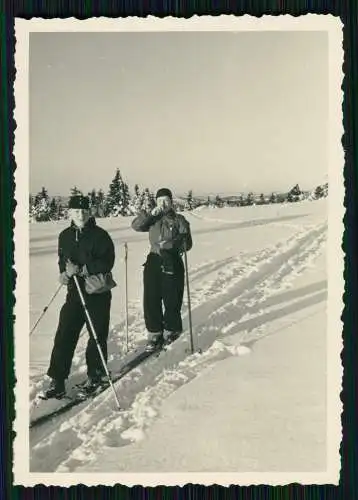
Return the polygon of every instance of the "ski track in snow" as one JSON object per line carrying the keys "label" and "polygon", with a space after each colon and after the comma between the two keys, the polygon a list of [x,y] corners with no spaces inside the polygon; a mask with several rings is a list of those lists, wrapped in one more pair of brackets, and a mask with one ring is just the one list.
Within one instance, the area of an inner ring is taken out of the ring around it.
{"label": "ski track in snow", "polygon": [[[128,324],[130,331],[129,346],[129,350],[135,349],[139,343],[145,339],[142,312],[142,302],[129,302],[128,307]],[[126,354],[125,322],[124,320],[114,326],[111,326],[111,332],[109,336],[109,345],[108,352],[116,352],[117,356],[109,354],[108,362],[113,362],[116,358],[121,357]],[[221,269],[235,260],[235,257],[229,257],[219,261],[216,260],[205,262],[190,269],[190,281],[191,285],[209,274]],[[73,361],[71,371],[71,376],[78,374],[85,374],[86,370],[85,363],[85,353],[88,334],[87,329],[85,326],[81,333],[79,343]],[[30,387],[30,400],[34,399],[37,393],[41,391],[45,386],[44,375],[39,374],[32,377]],[[186,305],[184,300],[183,313],[183,319],[185,316],[185,309]]]}
{"label": "ski track in snow", "polygon": [[[157,358],[151,358],[114,384],[124,411],[117,412],[112,391],[108,390],[82,408],[70,410],[67,414],[30,432],[31,456],[31,470],[38,472],[61,472],[72,471],[90,461],[99,449],[105,446],[119,447],[144,438],[146,430],[156,417],[163,400],[179,387],[209,368],[215,362],[228,356],[248,354],[251,350],[244,346],[262,337],[268,320],[274,320],[278,307],[287,302],[291,283],[298,275],[311,266],[325,245],[327,223],[317,225],[309,225],[297,231],[295,235],[257,252],[204,263],[190,270],[191,284],[198,280],[200,286],[192,289],[192,311],[195,340],[204,353],[188,354],[188,337],[187,332]],[[130,308],[130,331],[133,347],[144,338],[141,304],[134,303]],[[123,357],[124,351],[119,348],[124,345],[123,323],[113,329],[108,351],[117,353],[110,356],[109,361],[114,367]],[[243,345],[229,346],[221,339],[239,332]],[[320,289],[312,289],[307,306],[314,300],[322,297],[323,284]],[[83,363],[83,351],[74,359],[73,374]],[[41,381],[32,387],[32,395],[43,386]],[[187,322],[187,309],[184,303],[183,311],[184,327]],[[293,295],[294,301],[301,298]]]}

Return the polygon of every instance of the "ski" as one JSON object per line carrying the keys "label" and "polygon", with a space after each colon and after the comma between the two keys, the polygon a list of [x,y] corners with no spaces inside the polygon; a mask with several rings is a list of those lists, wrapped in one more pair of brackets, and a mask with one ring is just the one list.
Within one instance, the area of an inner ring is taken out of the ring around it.
{"label": "ski", "polygon": [[[70,388],[69,392],[67,393],[60,399],[53,398],[49,399],[41,399],[42,402],[50,406],[50,410],[41,415],[30,420],[30,429],[45,423],[66,412],[72,408],[93,399],[101,394],[109,388],[109,383],[107,384],[102,384],[95,390],[86,395],[81,392],[81,384],[77,384]],[[115,383],[129,373],[147,359],[162,350],[162,343],[154,349],[148,350],[144,347],[133,359],[127,362],[116,372],[114,372],[111,378],[113,383]],[[34,407],[38,408],[40,403],[36,402]]]}
{"label": "ski", "polygon": [[[65,413],[74,407],[92,400],[101,394],[109,388],[109,382],[102,384],[95,390],[87,394],[82,392],[82,388],[86,381],[71,386],[69,391],[59,399],[54,398],[48,399],[40,398],[42,402],[50,406],[50,410],[39,416],[30,420],[30,429],[36,427],[49,421],[60,415]],[[111,378],[112,382],[115,383],[133,370],[150,357],[159,357],[160,354],[170,349],[172,345],[182,334],[174,336],[168,341],[161,342],[149,349],[147,344],[143,348],[138,348],[139,352],[134,358],[126,362],[117,372],[113,372]],[[39,402],[34,406],[39,407]]]}

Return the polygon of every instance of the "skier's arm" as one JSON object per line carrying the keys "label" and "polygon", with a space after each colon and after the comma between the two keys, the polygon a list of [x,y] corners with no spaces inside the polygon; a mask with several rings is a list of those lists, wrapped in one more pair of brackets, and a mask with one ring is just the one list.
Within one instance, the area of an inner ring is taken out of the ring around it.
{"label": "skier's arm", "polygon": [[147,212],[142,211],[132,222],[131,226],[135,231],[140,232],[148,232],[150,227],[158,220],[158,216],[146,213]]}
{"label": "skier's arm", "polygon": [[192,249],[193,243],[191,233],[190,225],[189,223],[186,219],[182,218],[180,221],[179,228],[178,245],[180,249],[180,250],[184,251],[185,248],[187,252]]}
{"label": "skier's arm", "polygon": [[180,217],[178,225],[178,232],[176,236],[170,240],[160,241],[159,245],[162,250],[169,250],[174,249],[180,252],[180,253],[184,252],[184,244],[188,252],[191,249],[193,245],[190,228],[190,225],[186,219]]}
{"label": "skier's arm", "polygon": [[66,258],[64,254],[63,248],[63,244],[61,236],[61,234],[60,233],[58,240],[58,263],[60,275],[66,271]]}
{"label": "skier's arm", "polygon": [[95,257],[89,259],[89,261],[85,263],[87,274],[92,275],[102,273],[104,274],[110,272],[114,266],[115,258],[115,251],[113,242],[111,238],[108,234],[105,234],[103,238],[98,243],[96,250]]}
{"label": "skier's arm", "polygon": [[192,237],[191,234],[190,225],[188,222],[188,225],[186,233],[184,233],[183,240],[183,248],[185,244],[185,247],[186,251],[190,251],[192,249],[193,245]]}
{"label": "skier's arm", "polygon": [[69,282],[70,278],[67,274],[66,271],[66,258],[64,254],[63,248],[63,244],[62,239],[60,234],[58,241],[58,263],[60,275],[59,276],[59,282],[66,287]]}

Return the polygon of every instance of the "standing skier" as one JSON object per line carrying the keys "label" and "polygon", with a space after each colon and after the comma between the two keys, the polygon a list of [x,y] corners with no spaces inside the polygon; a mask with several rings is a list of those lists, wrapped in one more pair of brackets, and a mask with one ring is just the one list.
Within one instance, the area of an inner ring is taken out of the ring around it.
{"label": "standing skier", "polygon": [[[135,231],[144,232],[149,232],[149,239],[151,247],[144,266],[144,316],[148,337],[148,348],[153,349],[164,341],[169,342],[182,332],[182,324],[181,311],[184,288],[184,267],[181,255],[185,247],[188,252],[193,246],[189,222],[181,215],[176,213],[173,207],[172,194],[168,188],[161,188],[156,195],[156,206],[150,213],[142,212],[133,220],[132,227]],[[162,306],[164,304],[164,315]]]}
{"label": "standing skier", "polygon": [[[58,260],[61,284],[67,285],[67,295],[66,300],[61,310],[49,367],[47,373],[51,380],[49,387],[45,394],[47,398],[60,397],[65,394],[65,381],[69,375],[75,349],[83,326],[87,321],[77,288],[73,278],[76,275],[98,338],[105,360],[107,360],[107,340],[109,331],[110,311],[112,294],[110,289],[116,285],[112,278],[111,272],[115,259],[114,245],[110,236],[105,230],[97,226],[94,218],[90,217],[89,202],[88,198],[81,195],[71,197],[68,208],[71,225],[60,233],[58,243]],[[88,380],[84,389],[90,392],[102,383],[105,372],[94,339],[90,333],[86,354]],[[90,332],[90,325],[86,325]]]}

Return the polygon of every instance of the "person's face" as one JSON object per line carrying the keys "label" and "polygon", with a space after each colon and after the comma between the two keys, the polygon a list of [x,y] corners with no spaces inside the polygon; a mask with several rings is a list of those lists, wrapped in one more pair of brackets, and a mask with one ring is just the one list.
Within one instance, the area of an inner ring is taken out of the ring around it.
{"label": "person's face", "polygon": [[70,218],[79,229],[83,228],[86,223],[89,219],[90,213],[88,209],[70,209],[69,212],[69,216]]}
{"label": "person's face", "polygon": [[172,208],[172,201],[169,196],[162,196],[157,198],[157,206],[161,208],[164,212],[166,212]]}

